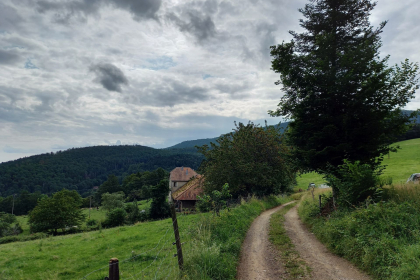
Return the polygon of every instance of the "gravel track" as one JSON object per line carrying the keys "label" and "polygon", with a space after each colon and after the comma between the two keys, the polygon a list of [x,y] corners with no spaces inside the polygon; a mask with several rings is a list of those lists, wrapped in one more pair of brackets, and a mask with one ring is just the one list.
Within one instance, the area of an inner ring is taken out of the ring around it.
{"label": "gravel track", "polygon": [[[301,221],[297,213],[297,205],[285,214],[285,229],[300,256],[312,270],[310,279],[317,280],[369,280],[370,278],[361,272],[348,261],[329,252],[323,244],[319,242],[313,234],[309,232],[305,226]],[[288,203],[264,212],[258,217],[253,222],[242,245],[240,263],[237,269],[237,279],[244,280],[264,280],[287,279],[287,275],[280,260],[279,253],[272,245],[269,241],[269,223],[271,215],[293,201]]]}

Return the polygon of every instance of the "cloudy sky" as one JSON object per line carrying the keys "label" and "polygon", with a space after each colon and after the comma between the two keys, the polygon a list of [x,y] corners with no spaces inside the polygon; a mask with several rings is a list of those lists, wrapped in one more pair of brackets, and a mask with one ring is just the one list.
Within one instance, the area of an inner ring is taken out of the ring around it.
{"label": "cloudy sky", "polygon": [[[126,144],[140,144],[159,148],[170,146],[185,140],[215,137],[232,129],[234,120],[261,123],[266,119],[273,125],[281,119],[268,118],[267,111],[275,108],[282,94],[279,87],[273,84],[279,77],[270,70],[269,46],[290,40],[289,30],[300,30],[298,20],[301,16],[297,9],[304,6],[307,1],[297,0],[48,0],[43,1],[25,0],[0,0],[0,162],[35,154],[91,145]],[[384,32],[382,53],[391,55],[390,63],[394,64],[406,58],[420,62],[420,2],[416,0],[379,0],[371,19],[376,27],[382,20],[389,20]],[[420,109],[420,93],[406,109]]]}

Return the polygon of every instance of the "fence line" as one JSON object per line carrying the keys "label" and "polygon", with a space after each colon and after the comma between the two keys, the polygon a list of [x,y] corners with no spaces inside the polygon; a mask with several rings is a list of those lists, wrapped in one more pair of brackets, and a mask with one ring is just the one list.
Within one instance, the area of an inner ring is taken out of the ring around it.
{"label": "fence line", "polygon": [[[122,279],[126,280],[133,279],[144,279],[149,268],[156,264],[157,264],[155,272],[147,275],[148,279],[154,273],[153,279],[158,279],[160,273],[166,268],[167,273],[159,279],[166,279],[172,275],[173,271],[177,269],[175,256],[180,252],[181,248],[176,248],[176,254],[172,256],[173,248],[175,243],[181,240],[181,234],[182,236],[183,244],[187,243],[186,238],[196,231],[189,231],[190,227],[181,228],[179,231],[180,237],[177,239],[168,234],[173,228],[174,224],[179,221],[182,222],[186,216],[179,212],[174,221],[168,224],[168,227],[165,232],[153,248],[147,250],[139,254],[130,257],[118,262],[118,264],[124,264],[141,256],[153,252],[152,260],[149,264],[137,271],[133,262],[129,268],[120,269],[120,274],[124,276]],[[224,207],[233,208],[241,204],[243,202],[249,202],[252,197],[248,196],[249,197],[241,197],[227,201]],[[87,277],[102,270],[107,269],[114,264],[109,264],[89,273],[79,279],[88,279]],[[236,210],[245,214],[245,210],[240,208]],[[240,217],[234,216],[235,220],[239,221]],[[169,256],[169,261],[166,265],[165,263],[168,259]],[[141,263],[137,268],[142,267]],[[128,274],[128,278],[124,275]],[[149,261],[150,260],[144,261],[142,263]],[[157,260],[161,257],[160,261]],[[200,225],[200,231],[202,226]],[[174,242],[170,240],[176,240]]]}
{"label": "fence line", "polygon": [[[173,243],[174,237],[170,235],[166,237],[173,227],[174,223],[184,219],[180,218],[186,216],[181,214],[182,215],[176,215],[176,219],[169,224],[167,229],[163,235],[159,240],[156,245],[152,248],[140,253],[125,259],[118,262],[118,264],[124,264],[141,256],[154,251],[158,249],[157,253],[150,264],[129,278],[123,278],[126,279],[132,279],[136,276],[143,272],[147,269],[151,267],[153,263],[155,263],[158,257],[164,248],[171,248],[174,246]],[[113,265],[117,265],[116,263],[114,264],[109,264],[93,271],[80,278],[81,280],[88,279],[87,277],[92,275],[92,274],[96,273],[105,269],[109,269],[109,267]],[[191,234],[184,229],[181,232],[184,238]],[[161,267],[165,258],[160,261],[159,267]],[[132,266],[134,274],[134,263]],[[156,277],[158,275],[155,275],[155,279]],[[121,271],[122,273],[125,271]],[[178,253],[178,251],[175,252]]]}

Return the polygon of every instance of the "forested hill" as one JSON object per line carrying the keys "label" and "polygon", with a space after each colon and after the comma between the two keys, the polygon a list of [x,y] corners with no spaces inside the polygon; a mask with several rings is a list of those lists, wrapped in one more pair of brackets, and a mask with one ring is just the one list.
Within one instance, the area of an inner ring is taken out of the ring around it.
{"label": "forested hill", "polygon": [[194,149],[156,149],[138,145],[133,146],[99,146],[80,148],[73,148],[68,150],[32,156],[0,164],[0,196],[4,197],[25,190],[31,192],[51,193],[65,188],[78,190],[82,194],[103,183],[111,173],[119,177],[125,177],[126,175],[142,171],[150,171],[160,167],[169,171],[178,166],[188,166],[194,169],[198,168],[203,158],[201,154],[196,153]]}
{"label": "forested hill", "polygon": [[[213,138],[208,138],[204,139],[190,140],[184,141],[180,143],[165,149],[172,149],[177,148],[175,149],[189,148],[193,148],[196,146],[201,146],[206,145],[210,146],[210,144],[211,142],[216,143],[216,140],[220,137],[217,137]],[[280,132],[284,132],[287,127],[289,123],[290,122],[283,122],[285,123],[281,123],[274,126],[277,128],[280,128]]]}

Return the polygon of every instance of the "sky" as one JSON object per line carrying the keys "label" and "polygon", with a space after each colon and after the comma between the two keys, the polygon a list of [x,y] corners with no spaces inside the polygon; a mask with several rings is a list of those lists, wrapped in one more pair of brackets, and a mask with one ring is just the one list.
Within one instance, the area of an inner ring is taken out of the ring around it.
{"label": "sky", "polygon": [[[297,11],[308,1],[296,0],[42,0],[0,0],[0,163],[31,155],[93,145],[139,144],[159,148],[167,147],[185,140],[217,137],[234,129],[234,121],[276,124],[282,119],[269,117],[266,111],[275,109],[282,95],[281,87],[273,84],[280,77],[271,70],[269,47],[291,39],[288,30],[301,31],[299,20],[303,16]],[[420,3],[416,0],[379,0],[371,18],[372,24],[377,27],[381,21],[389,20],[382,35],[383,44],[381,55],[390,54],[390,66],[407,58],[414,62],[420,62]],[[420,93],[416,93],[416,98],[407,105],[406,109],[420,109]]]}

